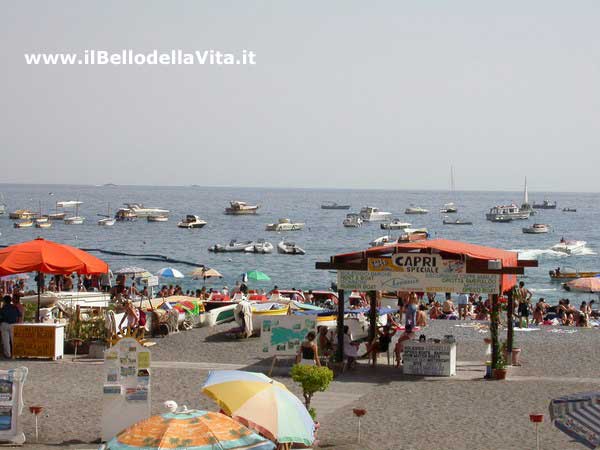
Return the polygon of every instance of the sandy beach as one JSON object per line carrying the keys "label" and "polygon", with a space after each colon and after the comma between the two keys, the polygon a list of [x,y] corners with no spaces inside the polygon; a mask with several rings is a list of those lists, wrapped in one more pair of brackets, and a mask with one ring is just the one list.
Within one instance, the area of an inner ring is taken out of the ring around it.
{"label": "sandy beach", "polygon": [[[516,342],[523,350],[523,366],[511,368],[508,381],[484,381],[482,364],[484,349],[483,339],[487,334],[474,327],[474,322],[434,321],[423,332],[432,338],[454,333],[457,340],[457,376],[450,378],[426,378],[406,376],[382,359],[375,370],[364,364],[335,378],[328,392],[316,394],[314,400],[320,424],[319,437],[321,448],[338,449],[404,450],[475,449],[510,449],[535,447],[534,429],[528,418],[529,413],[538,412],[546,414],[546,421],[541,425],[542,448],[561,450],[582,448],[548,423],[548,404],[552,398],[571,393],[598,389],[596,362],[600,346],[600,331],[591,329],[572,329],[547,327],[538,331],[516,331]],[[100,361],[81,359],[74,362],[70,356],[63,361],[1,361],[0,368],[22,365],[30,369],[24,392],[26,407],[22,420],[28,440],[26,448],[96,448],[100,430],[102,373]],[[231,340],[223,333],[232,326],[227,324],[212,328],[197,329],[154,340],[158,343],[153,348],[152,412],[163,412],[163,402],[171,399],[192,408],[216,409],[216,405],[200,393],[200,387],[209,370],[228,369],[267,371],[271,361],[259,358],[259,339]],[[35,444],[33,419],[26,408],[31,405],[44,405],[45,416],[41,418],[40,444]],[[289,364],[284,361],[275,368],[274,376],[299,395],[299,390],[288,376]],[[356,443],[356,420],[351,410],[355,407],[365,408],[367,413],[363,420],[361,444]]]}

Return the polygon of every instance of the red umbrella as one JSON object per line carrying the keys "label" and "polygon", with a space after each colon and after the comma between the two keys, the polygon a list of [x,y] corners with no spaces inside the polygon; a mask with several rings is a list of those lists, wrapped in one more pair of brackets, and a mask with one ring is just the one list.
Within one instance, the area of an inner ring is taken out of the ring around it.
{"label": "red umbrella", "polygon": [[588,292],[589,293],[600,292],[600,277],[587,277],[585,278],[580,278],[569,282],[565,284],[565,289],[572,291]]}
{"label": "red umbrella", "polygon": [[[32,272],[51,274],[70,274],[74,272],[81,274],[103,274],[109,271],[108,264],[96,257],[74,247],[38,238],[31,241],[13,245],[0,250],[0,276]],[[40,285],[38,282],[38,319],[39,317],[39,291]]]}

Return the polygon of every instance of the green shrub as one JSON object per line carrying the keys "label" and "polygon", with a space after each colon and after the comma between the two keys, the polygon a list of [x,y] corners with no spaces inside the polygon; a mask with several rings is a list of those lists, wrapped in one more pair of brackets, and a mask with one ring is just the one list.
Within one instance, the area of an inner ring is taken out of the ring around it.
{"label": "green shrub", "polygon": [[333,378],[333,371],[326,367],[312,366],[297,364],[292,367],[291,374],[293,380],[301,386],[306,408],[310,411],[310,402],[313,396],[317,392],[323,392],[328,388]]}

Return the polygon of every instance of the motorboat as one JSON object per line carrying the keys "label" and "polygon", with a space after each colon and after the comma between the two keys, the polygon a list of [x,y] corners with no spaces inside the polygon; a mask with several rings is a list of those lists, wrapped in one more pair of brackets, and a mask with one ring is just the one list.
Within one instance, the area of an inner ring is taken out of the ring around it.
{"label": "motorboat", "polygon": [[561,239],[561,242],[551,247],[551,250],[568,254],[573,254],[571,253],[577,252],[581,250],[586,246],[587,242],[578,240],[567,240]]}
{"label": "motorboat", "polygon": [[80,201],[58,201],[57,203],[56,201],[56,206],[62,208],[68,208],[80,206],[80,205],[84,203]]}
{"label": "motorboat", "polygon": [[79,216],[79,206],[84,202],[76,201],[66,201],[64,202],[57,202],[57,206],[65,208],[70,207],[75,207],[75,212],[74,216],[66,217],[63,220],[64,223],[70,225],[78,225],[82,224],[86,218]]}
{"label": "motorboat", "polygon": [[49,220],[47,216],[41,216],[35,219],[36,224],[47,223]]}
{"label": "motorboat", "polygon": [[417,228],[413,229],[409,228],[405,228],[399,237],[395,239],[389,236],[383,236],[376,239],[370,242],[371,247],[386,246],[392,246],[398,243],[402,243],[418,241],[427,239],[429,235],[427,228]]}
{"label": "motorboat", "polygon": [[497,222],[505,222],[510,221],[505,219],[516,220],[527,220],[530,216],[530,210],[523,210],[513,203],[508,205],[500,205],[492,207],[486,215],[486,219],[490,221]]}
{"label": "motorboat", "polygon": [[540,234],[547,233],[550,231],[550,227],[548,226],[549,225],[536,223],[531,226],[522,228],[522,232],[528,234]]}
{"label": "motorboat", "polygon": [[596,277],[600,276],[600,272],[586,271],[581,272],[574,268],[569,266],[564,267],[555,269],[556,270],[550,270],[549,274],[552,281],[562,281],[567,280],[567,281],[580,278],[585,278]]}
{"label": "motorboat", "polygon": [[274,248],[273,244],[264,240],[265,239],[261,239],[244,248],[244,252],[249,253],[265,254],[273,252]]}
{"label": "motorboat", "polygon": [[166,222],[169,220],[169,216],[167,215],[159,214],[161,215],[151,215],[147,216],[147,221],[150,222]]}
{"label": "motorboat", "polygon": [[409,228],[411,225],[410,223],[401,221],[400,219],[395,219],[390,222],[380,224],[380,228],[386,230],[392,230]]}
{"label": "motorboat", "polygon": [[440,209],[440,213],[457,213],[458,209],[455,205],[455,204],[451,202],[452,203],[447,203]]}
{"label": "motorboat", "polygon": [[166,209],[154,207],[147,207],[140,203],[124,203],[125,207],[135,214],[138,217],[146,217],[156,215],[168,215],[170,211]]}
{"label": "motorboat", "polygon": [[116,219],[112,218],[110,212],[110,205],[108,205],[107,210],[107,215],[102,215],[103,218],[98,220],[97,224],[100,226],[114,226]]}
{"label": "motorboat", "polygon": [[392,215],[390,212],[380,211],[377,207],[366,206],[361,209],[359,214],[361,219],[366,222],[381,221],[389,221],[392,219]]}
{"label": "motorboat", "polygon": [[541,203],[537,204],[535,203],[531,206],[535,209],[556,209],[557,207],[557,201],[551,202],[547,200],[545,200]]}
{"label": "motorboat", "polygon": [[280,218],[277,223],[268,224],[265,229],[267,231],[296,231],[304,229],[304,223],[291,223],[290,219],[284,218]]}
{"label": "motorboat", "polygon": [[9,213],[9,218],[15,220],[28,220],[36,218],[38,214],[30,210],[22,209],[20,209]]}
{"label": "motorboat", "polygon": [[446,218],[444,218],[443,223],[445,225],[472,225],[473,223],[474,222],[470,221],[458,218],[453,220],[450,220]]}
{"label": "motorboat", "polygon": [[375,239],[369,243],[370,247],[376,247],[383,246],[390,243],[396,243],[397,241],[398,240],[388,235],[386,235]]}
{"label": "motorboat", "polygon": [[24,221],[16,222],[13,224],[14,228],[29,228],[33,226],[34,224],[33,220],[22,220]]}
{"label": "motorboat", "polygon": [[191,229],[204,227],[207,223],[207,222],[201,219],[196,215],[186,215],[186,217],[176,225],[180,228],[182,228]]}
{"label": "motorboat", "polygon": [[303,249],[293,242],[287,241],[280,241],[277,247],[278,253],[282,254],[295,255],[303,255],[307,252]]}
{"label": "motorboat", "polygon": [[564,207],[562,211],[565,212],[577,212],[577,209],[575,208]]}
{"label": "motorboat", "polygon": [[37,228],[42,229],[46,229],[51,228],[52,224],[53,223],[48,221],[40,222],[36,221],[35,226]]}
{"label": "motorboat", "polygon": [[415,214],[413,215],[420,214],[427,214],[429,211],[427,209],[417,206],[411,205],[411,206],[405,209],[404,213],[407,214]]}
{"label": "motorboat", "polygon": [[342,222],[344,227],[361,227],[363,223],[363,221],[359,214],[354,213],[346,214],[346,218]]}
{"label": "motorboat", "polygon": [[128,208],[119,208],[116,213],[114,218],[118,221],[136,221],[138,217],[137,214],[130,209]]}
{"label": "motorboat", "polygon": [[333,202],[326,202],[321,205],[321,209],[330,210],[346,210],[350,209],[351,205],[337,204],[339,203]]}
{"label": "motorboat", "polygon": [[84,223],[85,218],[80,216],[70,216],[72,217],[67,217],[64,219],[63,220],[64,223],[70,225],[80,225]]}
{"label": "motorboat", "polygon": [[257,214],[257,210],[259,209],[260,205],[250,205],[244,201],[230,201],[230,206],[225,209],[225,214],[230,215],[246,215]]}
{"label": "motorboat", "polygon": [[212,252],[244,252],[246,248],[253,244],[253,241],[243,241],[231,240],[228,244],[224,245],[218,244],[211,246],[208,250]]}

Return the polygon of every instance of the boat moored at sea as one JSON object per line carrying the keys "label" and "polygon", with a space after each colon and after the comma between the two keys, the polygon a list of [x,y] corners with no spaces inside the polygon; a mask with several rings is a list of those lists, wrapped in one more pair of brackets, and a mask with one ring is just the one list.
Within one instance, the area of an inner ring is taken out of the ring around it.
{"label": "boat moored at sea", "polygon": [[445,225],[473,225],[473,223],[474,222],[463,219],[458,218],[450,220],[451,219],[444,218],[443,223]]}
{"label": "boat moored at sea", "polygon": [[526,234],[540,234],[547,233],[550,231],[550,227],[548,226],[549,225],[536,223],[531,226],[522,228],[522,232]]}
{"label": "boat moored at sea", "polygon": [[568,254],[572,254],[582,250],[586,246],[587,242],[579,240],[567,240],[561,239],[561,242],[551,247],[551,250]]}
{"label": "boat moored at sea", "polygon": [[496,222],[506,222],[512,220],[527,220],[530,216],[530,211],[526,210],[525,211],[520,208],[514,204],[510,204],[508,205],[500,205],[492,207],[486,215],[486,220]]}
{"label": "boat moored at sea", "polygon": [[260,239],[254,242],[253,242],[243,250],[247,253],[265,254],[272,253],[274,249],[273,244],[263,239]]}
{"label": "boat moored at sea", "polygon": [[566,207],[561,211],[566,212],[577,212],[577,209],[575,208]]}
{"label": "boat moored at sea", "polygon": [[253,241],[238,241],[234,239],[229,242],[229,243],[224,245],[220,244],[216,244],[207,249],[211,252],[219,253],[220,252],[244,252],[246,248],[253,244]]}
{"label": "boat moored at sea", "polygon": [[440,213],[457,213],[458,209],[455,205],[454,203],[450,202],[451,203],[447,203],[440,209]]}
{"label": "boat moored at sea", "polygon": [[411,214],[415,215],[420,214],[427,214],[429,211],[426,209],[419,206],[411,205],[411,206],[405,209],[404,213],[407,214]]}
{"label": "boat moored at sea", "polygon": [[15,220],[28,220],[36,218],[38,214],[29,210],[25,209],[20,209],[9,213],[9,218]]}
{"label": "boat moored at sea", "polygon": [[393,230],[409,228],[411,225],[410,223],[401,221],[400,219],[394,219],[390,222],[380,224],[380,228],[382,229],[389,230]]}
{"label": "boat moored at sea", "polygon": [[33,226],[34,224],[33,220],[21,220],[23,221],[16,222],[13,224],[14,228],[29,228]]}
{"label": "boat moored at sea", "polygon": [[48,221],[38,222],[36,219],[35,227],[41,229],[46,229],[51,228],[52,224],[53,223]]}
{"label": "boat moored at sea", "polygon": [[549,271],[549,275],[552,281],[560,281],[571,280],[581,278],[597,277],[600,276],[600,271],[579,271],[575,268],[568,266],[563,267],[555,269]]}
{"label": "boat moored at sea", "polygon": [[266,231],[298,231],[303,229],[305,224],[298,222],[291,222],[290,219],[284,218],[280,218],[277,223],[268,224],[265,228]]}
{"label": "boat moored at sea", "polygon": [[230,202],[230,206],[225,209],[225,214],[230,215],[248,215],[257,214],[258,208],[259,210],[260,205],[250,205],[246,202],[240,201],[235,200]]}
{"label": "boat moored at sea", "polygon": [[138,217],[136,213],[134,213],[131,209],[127,208],[119,208],[115,214],[114,218],[118,221],[122,222],[129,221],[136,221]]}
{"label": "boat moored at sea", "polygon": [[207,222],[201,219],[196,215],[186,215],[186,217],[176,225],[180,228],[191,229],[201,228],[205,226]]}
{"label": "boat moored at sea", "polygon": [[166,209],[162,208],[154,207],[148,207],[141,203],[125,203],[125,208],[130,210],[137,217],[145,217],[159,215],[169,215],[170,211]]}
{"label": "boat moored at sea", "polygon": [[78,225],[82,224],[86,218],[79,216],[79,206],[84,203],[80,201],[63,201],[61,202],[57,202],[57,207],[67,208],[74,207],[75,211],[73,216],[65,217],[63,220],[64,223],[70,225]]}
{"label": "boat moored at sea", "polygon": [[97,223],[99,226],[103,226],[107,227],[114,226],[116,222],[116,219],[108,217],[100,219],[99,219]]}
{"label": "boat moored at sea", "polygon": [[354,228],[361,227],[363,223],[363,221],[359,214],[353,213],[348,213],[342,223],[344,227]]}
{"label": "boat moored at sea", "polygon": [[335,202],[325,202],[321,205],[321,209],[330,210],[346,210],[350,209],[351,205],[339,204]]}
{"label": "boat moored at sea", "polygon": [[370,206],[364,206],[360,211],[359,215],[363,222],[385,221],[389,221],[392,219],[392,215],[390,212],[380,211],[378,208]]}
{"label": "boat moored at sea", "polygon": [[150,215],[146,217],[148,223],[149,222],[168,222],[169,218],[169,216],[167,215],[161,214],[159,215]]}
{"label": "boat moored at sea", "polygon": [[277,247],[278,253],[282,254],[293,255],[303,255],[306,253],[305,250],[298,246],[296,243],[288,241],[280,241]]}
{"label": "boat moored at sea", "polygon": [[556,209],[557,207],[557,201],[551,202],[547,200],[545,200],[541,203],[536,203],[534,202],[532,206],[535,209]]}

